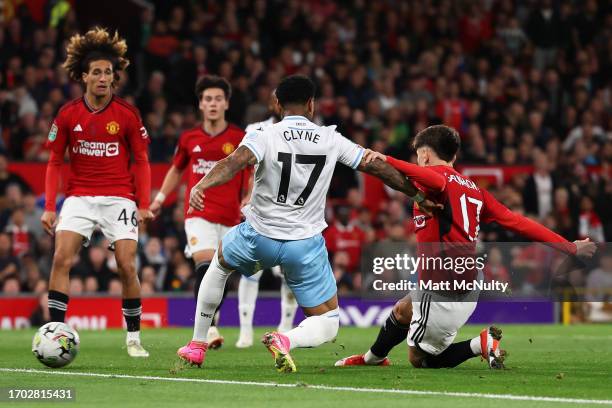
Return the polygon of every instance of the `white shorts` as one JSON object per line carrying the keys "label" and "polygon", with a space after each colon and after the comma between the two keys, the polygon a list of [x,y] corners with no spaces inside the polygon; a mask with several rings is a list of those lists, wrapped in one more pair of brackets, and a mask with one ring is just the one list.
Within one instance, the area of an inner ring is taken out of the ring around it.
{"label": "white shorts", "polygon": [[109,240],[111,244],[119,240],[126,239],[138,241],[138,232],[137,209],[135,202],[126,198],[110,196],[70,196],[64,202],[59,217],[56,231],[65,230],[75,232],[83,236],[87,245],[96,226],[100,228],[105,237]]}
{"label": "white shorts", "polygon": [[185,249],[185,255],[190,259],[194,253],[204,250],[217,250],[220,242],[223,237],[232,227],[226,226],[222,224],[212,223],[202,218],[194,218],[185,219],[185,231],[187,238],[187,245]]}
{"label": "white shorts", "polygon": [[447,302],[431,301],[432,295],[427,293],[419,293],[420,301],[412,301],[412,319],[408,335],[407,340],[409,346],[417,346],[426,352],[433,355],[437,355],[444,351],[454,340],[457,334],[458,329],[465,324],[476,308],[477,302],[473,301],[455,302]]}

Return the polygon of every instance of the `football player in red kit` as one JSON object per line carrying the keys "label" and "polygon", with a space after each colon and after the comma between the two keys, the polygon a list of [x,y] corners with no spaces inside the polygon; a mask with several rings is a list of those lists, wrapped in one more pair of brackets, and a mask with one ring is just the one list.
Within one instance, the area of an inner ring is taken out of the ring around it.
{"label": "football player in red kit", "polygon": [[[225,119],[225,113],[228,108],[231,94],[231,86],[224,78],[213,76],[204,76],[196,83],[195,92],[199,100],[199,108],[203,115],[203,121],[201,125],[186,131],[180,136],[172,164],[165,177],[161,188],[152,203],[150,208],[155,216],[159,215],[163,203],[167,195],[179,185],[183,172],[187,171],[187,187],[184,200],[185,230],[187,237],[187,246],[186,253],[193,258],[196,270],[196,280],[194,290],[196,300],[201,281],[213,258],[216,249],[221,239],[229,229],[240,222],[241,216],[240,210],[242,201],[248,193],[249,179],[252,172],[248,168],[242,171],[228,183],[212,188],[207,192],[203,210],[195,210],[188,212],[190,191],[210,170],[218,161],[227,157],[237,148],[244,136],[244,131],[236,126],[228,123]],[[220,348],[224,340],[214,325],[209,328],[208,337],[209,348]]]}
{"label": "football player in red kit", "polygon": [[[444,205],[444,210],[430,218],[415,206],[414,215],[417,246],[431,252],[431,243],[448,243],[445,249],[448,254],[448,244],[457,243],[466,248],[475,244],[481,224],[495,222],[501,226],[534,241],[546,243],[568,254],[591,257],[596,249],[596,245],[588,240],[571,242],[534,221],[511,211],[500,203],[487,191],[478,187],[475,183],[455,170],[453,166],[460,147],[460,139],[455,129],[442,125],[435,125],[420,131],[414,141],[418,165],[406,162],[371,151],[365,152],[369,160],[382,159],[405,175],[432,200]],[[474,297],[464,299],[457,293],[445,300],[444,296],[426,291],[421,291],[414,295],[409,295],[397,302],[373,345],[365,354],[351,356],[336,362],[336,366],[367,365],[389,365],[388,353],[396,345],[407,339],[411,364],[417,368],[431,368],[454,367],[473,357],[482,356],[492,368],[503,368],[503,352],[498,348],[502,331],[495,327],[485,328],[479,336],[467,341],[453,343],[458,329],[462,327],[474,311],[477,302]],[[439,281],[440,270],[426,270],[422,267],[419,271],[421,280]],[[453,272],[452,280],[476,279],[475,268],[461,275]]]}
{"label": "football player in red kit", "polygon": [[[152,215],[148,208],[150,199],[150,168],[148,158],[149,137],[142,123],[138,110],[127,102],[113,94],[113,87],[119,76],[119,71],[125,69],[129,62],[124,56],[127,50],[126,42],[116,34],[110,35],[104,28],[96,28],[83,35],[74,35],[69,42],[64,66],[72,80],[84,83],[85,95],[68,103],[59,110],[48,135],[50,153],[45,182],[45,211],[40,219],[46,231],[55,236],[55,250],[50,278],[48,307],[52,321],[64,321],[69,299],[69,272],[74,258],[83,243],[90,239],[94,228],[98,225],[114,247],[123,293],[122,309],[127,325],[127,351],[131,357],[148,357],[148,353],[140,344],[140,318],[142,313],[140,287],[136,269],[136,259],[139,225],[151,219]],[[65,200],[60,215],[56,217],[56,196],[66,149],[70,160],[70,172]]]}

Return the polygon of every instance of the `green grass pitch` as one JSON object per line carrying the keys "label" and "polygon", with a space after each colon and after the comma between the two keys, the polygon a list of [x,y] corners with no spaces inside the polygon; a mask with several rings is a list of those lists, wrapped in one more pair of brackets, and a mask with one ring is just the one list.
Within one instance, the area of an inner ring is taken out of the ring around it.
{"label": "green grass pitch", "polygon": [[[455,369],[419,370],[411,368],[407,361],[407,347],[402,343],[391,354],[393,366],[336,368],[332,364],[341,357],[366,351],[379,329],[341,328],[337,341],[315,349],[294,350],[293,354],[299,372],[292,374],[278,374],[274,368],[271,356],[258,341],[251,349],[238,349],[233,347],[238,335],[237,329],[222,329],[227,342],[221,350],[209,351],[203,368],[182,367],[175,355],[176,349],[190,339],[191,329],[144,330],[143,342],[152,355],[147,359],[132,359],[127,356],[124,346],[124,332],[116,330],[81,332],[81,348],[77,359],[65,369],[53,370],[43,366],[31,355],[30,347],[34,330],[0,332],[0,387],[73,387],[76,391],[76,403],[0,403],[0,408],[7,406],[77,406],[134,407],[140,406],[221,407],[239,406],[244,407],[357,407],[380,406],[482,407],[486,406],[515,407],[548,406],[596,406],[586,400],[599,400],[599,406],[612,405],[612,325],[548,326],[504,325],[503,348],[508,349],[507,370],[491,371],[477,357]],[[457,339],[462,340],[477,335],[482,327],[466,326],[460,332]],[[176,379],[222,380],[218,382],[176,381],[134,377],[160,377]],[[255,384],[232,384],[225,381],[292,384],[290,387]],[[405,394],[384,392],[380,389],[412,390],[419,393]],[[102,377],[84,376],[77,373],[91,373],[126,377]],[[43,372],[18,372],[5,369],[35,369]],[[563,399],[547,401],[523,397],[549,397]],[[494,394],[488,397],[480,395],[452,395],[454,393]],[[338,387],[372,389],[366,392]],[[256,329],[258,339],[265,329]],[[518,400],[509,399],[508,395],[521,396]],[[419,391],[434,391],[430,395]],[[565,399],[580,399],[573,402]]]}

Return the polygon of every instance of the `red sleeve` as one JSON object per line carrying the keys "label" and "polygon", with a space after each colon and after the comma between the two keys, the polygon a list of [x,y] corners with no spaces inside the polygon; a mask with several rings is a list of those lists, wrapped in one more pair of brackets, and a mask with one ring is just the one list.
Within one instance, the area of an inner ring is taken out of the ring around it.
{"label": "red sleeve", "polygon": [[178,169],[182,171],[185,169],[189,162],[189,155],[184,145],[185,136],[181,136],[178,141],[177,145],[172,162],[173,165]]}
{"label": "red sleeve", "polygon": [[519,214],[513,212],[496,200],[488,191],[482,190],[484,200],[484,204],[482,212],[482,220],[484,223],[495,222],[507,229],[523,236],[533,241],[549,244],[554,244],[553,247],[570,254],[576,254],[576,245],[572,242],[567,241],[565,238],[532,220]]}
{"label": "red sleeve", "polygon": [[439,192],[443,191],[446,185],[446,180],[444,176],[426,167],[423,167],[387,156],[387,162],[392,166],[404,174],[413,181],[431,191]]}
{"label": "red sleeve", "polygon": [[61,169],[68,140],[67,134],[65,127],[61,111],[54,121],[49,132],[46,145],[50,150],[50,155],[46,171],[45,180],[45,211],[56,211],[56,200],[59,182],[61,175]]}
{"label": "red sleeve", "polygon": [[128,137],[134,160],[132,167],[132,171],[134,175],[136,194],[136,198],[137,204],[140,209],[148,208],[150,203],[151,185],[151,172],[148,155],[148,145],[150,141],[147,130],[142,123],[139,114],[135,113],[133,119],[129,122],[132,124],[129,129]]}

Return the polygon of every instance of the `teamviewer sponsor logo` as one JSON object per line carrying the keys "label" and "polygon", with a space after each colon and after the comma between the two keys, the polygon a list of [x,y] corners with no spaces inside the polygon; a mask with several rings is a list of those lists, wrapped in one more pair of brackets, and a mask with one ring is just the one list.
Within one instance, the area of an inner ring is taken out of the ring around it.
{"label": "teamviewer sponsor logo", "polygon": [[74,154],[78,154],[95,157],[113,157],[119,155],[119,143],[117,142],[103,143],[105,142],[93,142],[82,140],[78,140],[76,144],[72,149]]}
{"label": "teamviewer sponsor logo", "polygon": [[196,164],[193,164],[192,169],[193,173],[196,174],[206,175],[214,166],[216,163],[216,161],[209,161],[201,159],[198,159]]}

